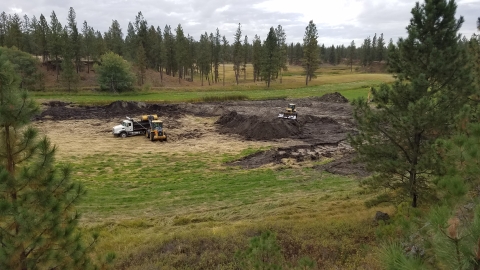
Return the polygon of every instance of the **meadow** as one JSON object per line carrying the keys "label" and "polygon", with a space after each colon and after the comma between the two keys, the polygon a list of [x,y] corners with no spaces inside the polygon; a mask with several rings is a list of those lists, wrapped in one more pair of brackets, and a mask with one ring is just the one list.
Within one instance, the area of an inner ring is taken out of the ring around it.
{"label": "meadow", "polygon": [[[297,162],[287,159],[283,164],[269,165],[249,170],[224,164],[253,153],[279,146],[278,142],[254,142],[212,132],[199,139],[153,144],[140,136],[120,140],[98,129],[108,130],[113,123],[93,123],[72,120],[61,123],[46,121],[36,124],[59,148],[58,163],[71,164],[73,168],[73,179],[82,182],[88,193],[77,208],[82,213],[81,226],[85,232],[100,232],[100,240],[95,249],[96,256],[105,256],[111,252],[116,253],[113,269],[239,269],[240,261],[237,252],[248,248],[250,239],[268,230],[275,233],[284,258],[283,269],[378,269],[375,232],[378,227],[373,221],[376,210],[389,211],[388,207],[369,209],[363,203],[373,196],[360,187],[361,178],[327,173],[314,169],[316,165],[332,162],[333,158],[325,158],[315,161]],[[345,66],[323,68],[307,88],[301,85],[304,80],[299,67],[292,67],[283,76],[282,83],[276,82],[268,89],[261,83],[244,83],[237,86],[232,83],[232,73],[228,73],[228,85],[162,87],[152,86],[117,95],[82,89],[69,93],[57,89],[34,93],[34,97],[41,102],[48,100],[59,100],[86,105],[102,105],[118,100],[173,103],[180,102],[199,102],[209,97],[243,96],[247,99],[295,98],[320,96],[326,93],[339,92],[350,100],[367,95],[370,87],[393,81],[392,75],[352,72]],[[200,128],[211,127],[216,119],[190,117],[191,126]],[[64,128],[72,134],[80,134],[79,139],[65,138]],[[316,263],[313,267],[302,265],[305,256]]]}

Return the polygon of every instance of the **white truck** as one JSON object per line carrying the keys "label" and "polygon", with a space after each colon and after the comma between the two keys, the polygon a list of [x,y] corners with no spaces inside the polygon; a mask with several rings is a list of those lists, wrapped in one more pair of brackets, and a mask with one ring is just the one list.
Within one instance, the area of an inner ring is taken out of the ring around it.
{"label": "white truck", "polygon": [[[125,120],[123,120],[121,124],[113,127],[113,128],[112,132],[115,137],[120,137],[125,138],[128,136],[141,135],[145,135],[147,131],[150,127],[150,123],[148,119],[148,115],[143,115],[140,120],[141,121],[136,121],[133,119],[127,116]],[[158,119],[157,115],[152,115],[153,119]]]}

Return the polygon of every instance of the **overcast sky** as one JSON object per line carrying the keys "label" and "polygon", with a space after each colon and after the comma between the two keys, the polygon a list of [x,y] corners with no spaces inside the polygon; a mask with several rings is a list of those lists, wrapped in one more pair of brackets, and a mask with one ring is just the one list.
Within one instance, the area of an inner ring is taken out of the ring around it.
{"label": "overcast sky", "polygon": [[[22,16],[27,14],[30,18],[35,15],[38,19],[42,13],[49,21],[53,10],[63,25],[67,22],[68,7],[73,7],[76,13],[78,26],[80,30],[84,21],[103,33],[108,29],[114,19],[119,22],[125,37],[129,20],[133,22],[139,10],[150,25],[160,26],[162,30],[167,23],[174,29],[181,23],[185,33],[199,40],[200,34],[214,32],[217,27],[231,42],[239,22],[242,26],[242,35],[248,35],[250,43],[256,34],[265,39],[271,26],[283,25],[287,36],[287,42],[301,42],[308,22],[313,19],[319,33],[319,43],[327,46],[349,44],[353,39],[358,46],[364,38],[382,33],[387,42],[391,37],[395,42],[398,37],[406,36],[406,27],[411,17],[410,12],[416,1],[408,0],[267,0],[206,0],[202,1],[192,0],[83,0],[79,1],[65,0],[1,0],[0,10],[10,14],[16,13]],[[480,0],[457,0],[457,17],[462,16],[466,20],[460,32],[468,37],[476,32],[476,21],[480,14]]]}

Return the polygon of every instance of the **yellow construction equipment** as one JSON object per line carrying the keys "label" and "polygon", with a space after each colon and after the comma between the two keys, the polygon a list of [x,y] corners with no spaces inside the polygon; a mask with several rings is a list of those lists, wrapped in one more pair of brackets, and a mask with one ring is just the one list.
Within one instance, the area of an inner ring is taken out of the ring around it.
{"label": "yellow construction equipment", "polygon": [[167,135],[164,130],[163,126],[163,122],[157,119],[159,118],[152,115],[149,116],[147,116],[149,123],[149,127],[146,133],[146,137],[150,139],[152,141],[158,140],[163,141],[167,141]]}
{"label": "yellow construction equipment", "polygon": [[297,118],[296,104],[290,103],[283,113],[279,113],[278,117],[281,118],[287,119],[291,119],[296,120]]}

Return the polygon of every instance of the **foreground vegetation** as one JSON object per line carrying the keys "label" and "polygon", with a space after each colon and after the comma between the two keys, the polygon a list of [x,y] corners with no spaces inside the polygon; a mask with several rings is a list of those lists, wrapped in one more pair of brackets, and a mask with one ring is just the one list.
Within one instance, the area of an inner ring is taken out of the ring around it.
{"label": "foreground vegetation", "polygon": [[153,267],[188,269],[194,265],[198,269],[224,268],[233,270],[237,263],[234,259],[235,252],[248,246],[248,239],[266,230],[276,231],[287,265],[296,266],[300,257],[320,258],[319,266],[329,268],[335,265],[353,269],[362,265],[374,268],[375,264],[365,259],[373,255],[367,245],[374,245],[374,227],[372,222],[374,211],[365,207],[363,201],[373,196],[362,192],[358,185],[358,179],[333,175],[326,173],[321,174],[310,167],[276,167],[247,170],[222,165],[226,161],[235,159],[259,149],[246,149],[241,155],[226,155],[222,153],[196,152],[181,154],[145,152],[141,157],[132,153],[90,155],[83,158],[71,157],[64,160],[73,163],[76,179],[82,182],[89,192],[79,208],[83,214],[82,224],[91,230],[100,231],[101,241],[97,247],[98,252],[114,251],[118,255],[117,266],[130,266],[134,269]]}

